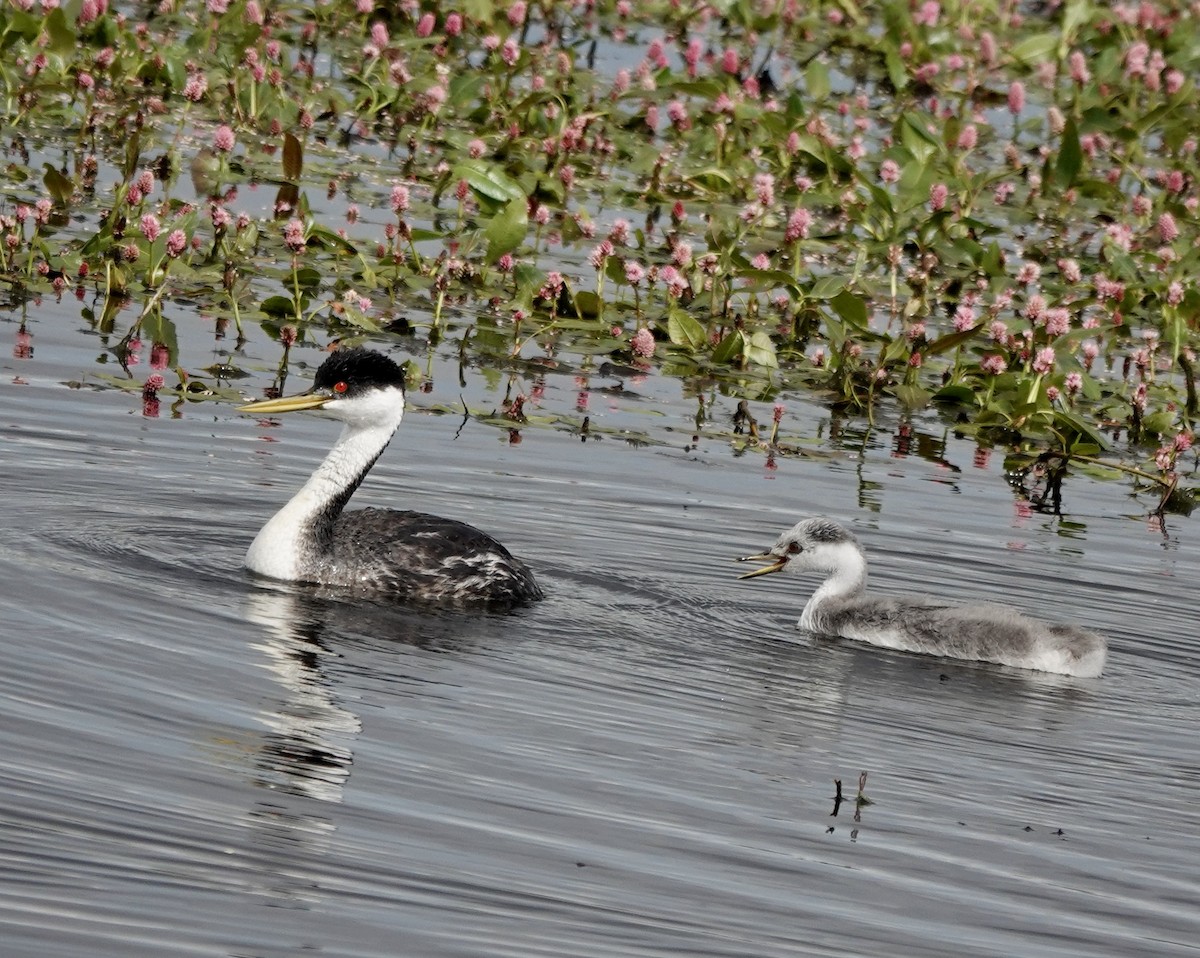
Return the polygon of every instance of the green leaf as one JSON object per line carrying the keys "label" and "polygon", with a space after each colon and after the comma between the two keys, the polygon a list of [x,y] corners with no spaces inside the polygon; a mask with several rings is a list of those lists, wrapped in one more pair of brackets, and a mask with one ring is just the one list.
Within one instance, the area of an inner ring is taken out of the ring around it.
{"label": "green leaf", "polygon": [[835,276],[825,276],[816,280],[808,294],[811,299],[832,299],[846,289],[846,282],[843,278]]}
{"label": "green leaf", "polygon": [[984,325],[980,323],[968,329],[947,334],[926,345],[922,352],[926,355],[935,355],[955,348],[973,337]]}
{"label": "green leaf", "polygon": [[885,65],[889,80],[897,92],[903,91],[909,82],[909,76],[904,61],[900,56],[897,50],[889,47],[885,53]]}
{"label": "green leaf", "polygon": [[[582,290],[575,294],[574,301],[576,313],[586,319],[593,319],[601,314],[603,305],[601,299],[594,291]],[[583,322],[580,327],[590,329],[593,324],[589,322]],[[563,328],[569,325],[564,323]]]}
{"label": "green leaf", "polygon": [[276,295],[267,298],[263,300],[259,307],[263,312],[269,315],[287,316],[294,315],[296,311],[294,300],[289,296]]}
{"label": "green leaf", "polygon": [[805,72],[805,78],[807,93],[810,100],[818,101],[826,99],[831,91],[830,75],[828,69],[820,59],[813,59],[809,64]]}
{"label": "green leaf", "polygon": [[295,182],[300,179],[303,168],[303,148],[300,140],[288,131],[284,136],[282,159],[283,175],[289,181]]}
{"label": "green leaf", "polygon": [[769,334],[760,330],[752,333],[745,348],[745,356],[752,363],[770,368],[778,368],[779,364],[775,349],[774,343],[771,339]]}
{"label": "green leaf", "polygon": [[506,204],[517,200],[526,201],[526,196],[520,185],[498,166],[480,159],[470,159],[455,165],[450,176],[456,180],[464,180],[475,193],[492,201]]}
{"label": "green leaf", "polygon": [[143,318],[141,326],[141,331],[144,338],[149,339],[152,343],[166,345],[169,354],[168,365],[175,365],[178,361],[178,349],[176,329],[174,323],[159,313],[152,311]]}
{"label": "green leaf", "polygon": [[73,182],[60,171],[48,163],[44,164],[45,172],[43,181],[55,202],[64,207],[68,205],[72,197],[74,190]]}
{"label": "green leaf", "polygon": [[703,326],[692,316],[677,306],[671,305],[668,317],[668,335],[672,343],[686,348],[694,352],[702,348],[707,341],[707,336]]}
{"label": "green leaf", "polygon": [[352,256],[357,254],[357,248],[346,239],[328,227],[314,223],[307,229],[306,240],[310,246],[318,245],[323,247],[335,249]]}
{"label": "green leaf", "polygon": [[860,296],[845,289],[843,289],[830,299],[830,304],[842,320],[859,329],[866,329],[869,317],[869,311],[866,301]]}
{"label": "green leaf", "polygon": [[1055,178],[1061,188],[1068,189],[1075,183],[1082,167],[1083,155],[1077,128],[1074,119],[1068,119],[1062,134],[1060,147],[1055,167]]}
{"label": "green leaf", "polygon": [[297,284],[307,290],[313,290],[320,287],[322,280],[322,273],[315,268],[306,266],[297,269],[295,276]]}
{"label": "green leaf", "polygon": [[974,390],[964,385],[948,385],[939,390],[931,396],[933,402],[971,406],[975,405],[976,398]]}
{"label": "green leaf", "polygon": [[1011,48],[1010,53],[1012,58],[1027,66],[1031,66],[1054,59],[1060,39],[1060,34],[1055,32],[1032,35]]}
{"label": "green leaf", "polygon": [[75,52],[76,42],[76,35],[68,21],[64,11],[61,7],[54,7],[46,18],[45,29],[50,41],[48,48],[51,52],[63,57],[69,57]]}
{"label": "green leaf", "polygon": [[487,263],[494,263],[502,256],[519,247],[526,237],[528,229],[528,208],[526,199],[523,194],[516,198],[511,199],[490,221],[484,232],[484,238],[487,243]]}
{"label": "green leaf", "polygon": [[892,387],[891,392],[906,406],[912,409],[919,409],[927,406],[933,396],[930,392],[919,386],[902,383]]}
{"label": "green leaf", "polygon": [[726,335],[714,349],[712,357],[714,362],[721,364],[729,363],[741,357],[745,350],[745,337],[741,331],[735,329]]}

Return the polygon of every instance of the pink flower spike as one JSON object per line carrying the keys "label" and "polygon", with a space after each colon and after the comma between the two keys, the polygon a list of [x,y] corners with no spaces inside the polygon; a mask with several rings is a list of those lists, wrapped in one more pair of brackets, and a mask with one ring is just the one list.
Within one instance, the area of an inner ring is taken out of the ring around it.
{"label": "pink flower spike", "polygon": [[175,229],[168,235],[166,243],[166,252],[169,257],[176,258],[182,254],[187,247],[188,240],[185,232],[181,229]]}
{"label": "pink flower spike", "polygon": [[284,229],[284,239],[286,244],[294,253],[298,253],[306,248],[306,240],[304,236],[304,223],[299,219],[292,219],[286,225]]}
{"label": "pink flower spike", "polygon": [[213,141],[214,148],[219,151],[225,153],[231,152],[236,142],[234,132],[228,125],[220,125],[214,134]]}
{"label": "pink flower spike", "polygon": [[436,21],[433,13],[425,13],[418,22],[416,29],[416,35],[421,38],[427,38],[432,34]]}
{"label": "pink flower spike", "polygon": [[1175,240],[1179,235],[1179,229],[1175,220],[1172,214],[1168,212],[1163,212],[1159,218],[1157,225],[1161,242],[1169,244]]}
{"label": "pink flower spike", "polygon": [[403,185],[397,185],[392,188],[390,202],[393,212],[400,214],[409,209],[410,196],[408,188]]}
{"label": "pink flower spike", "polygon": [[141,218],[140,224],[140,228],[143,235],[149,242],[153,243],[160,234],[161,228],[158,218],[154,214],[148,213]]}
{"label": "pink flower spike", "polygon": [[630,348],[634,355],[646,358],[650,358],[655,352],[656,344],[652,333],[648,328],[642,327],[635,332],[630,342]]}
{"label": "pink flower spike", "polygon": [[943,183],[935,183],[930,190],[930,206],[932,211],[936,212],[944,209],[949,193],[948,187]]}
{"label": "pink flower spike", "polygon": [[1008,109],[1015,115],[1019,114],[1024,108],[1026,92],[1023,84],[1019,81],[1013,81],[1008,92]]}

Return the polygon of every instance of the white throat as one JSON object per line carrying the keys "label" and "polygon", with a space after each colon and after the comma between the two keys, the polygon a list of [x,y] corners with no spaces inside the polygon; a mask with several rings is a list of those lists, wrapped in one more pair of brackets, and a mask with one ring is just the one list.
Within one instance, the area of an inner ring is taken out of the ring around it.
{"label": "white throat", "polygon": [[325,408],[346,423],[333,448],[303,486],[260,530],[248,549],[245,562],[247,568],[261,575],[282,580],[304,579],[305,564],[326,552],[332,539],[333,526],[351,496],[388,444],[403,417],[403,400],[399,390],[385,390],[376,398],[360,397],[351,401],[329,403]]}
{"label": "white throat", "polygon": [[852,598],[865,592],[867,580],[867,562],[864,552],[855,542],[844,542],[835,544],[822,544],[800,568],[827,572],[827,577],[814,592],[805,607],[798,623],[799,628],[809,631],[821,631],[816,621],[824,604],[830,601]]}

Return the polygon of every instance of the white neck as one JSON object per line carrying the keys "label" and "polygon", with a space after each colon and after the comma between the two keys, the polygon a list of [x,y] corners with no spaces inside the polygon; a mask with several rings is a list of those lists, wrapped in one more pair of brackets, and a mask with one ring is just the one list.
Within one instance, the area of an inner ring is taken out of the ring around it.
{"label": "white neck", "polygon": [[805,607],[798,623],[799,628],[809,631],[822,631],[817,621],[823,605],[830,601],[851,598],[860,595],[865,591],[867,580],[867,560],[862,550],[856,543],[846,542],[833,545],[821,545],[819,558],[809,567],[828,572],[828,576],[814,592]]}
{"label": "white neck", "polygon": [[262,575],[283,580],[302,578],[304,560],[328,551],[335,522],[350,498],[369,470],[382,453],[399,425],[404,410],[401,402],[392,415],[379,419],[363,415],[347,422],[336,444],[300,490],[263,526],[248,550],[245,562],[247,568]]}

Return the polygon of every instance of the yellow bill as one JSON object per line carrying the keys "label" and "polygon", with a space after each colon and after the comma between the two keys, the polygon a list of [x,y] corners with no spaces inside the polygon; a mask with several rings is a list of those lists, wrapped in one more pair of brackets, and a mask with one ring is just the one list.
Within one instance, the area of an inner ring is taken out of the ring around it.
{"label": "yellow bill", "polygon": [[300,394],[253,402],[237,407],[237,411],[242,412],[260,414],[272,414],[320,408],[331,400],[332,396],[320,393],[309,392]]}
{"label": "yellow bill", "polygon": [[739,575],[738,579],[744,579],[781,571],[787,563],[787,558],[770,553],[765,553],[743,557],[735,560],[741,562],[752,561],[770,563],[764,567]]}

